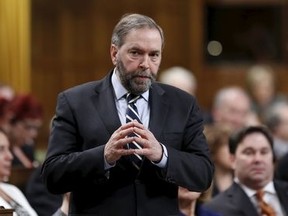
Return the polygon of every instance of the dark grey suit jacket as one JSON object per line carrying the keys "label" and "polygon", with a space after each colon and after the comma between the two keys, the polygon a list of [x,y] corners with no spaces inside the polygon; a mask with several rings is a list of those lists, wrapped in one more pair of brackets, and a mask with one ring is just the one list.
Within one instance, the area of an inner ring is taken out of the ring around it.
{"label": "dark grey suit jacket", "polygon": [[209,157],[208,147],[203,134],[203,122],[200,110],[193,96],[171,86],[155,83],[151,86],[149,99],[150,111],[150,120],[149,127],[159,142],[163,143],[167,147],[168,155],[167,169],[161,169],[154,165],[148,160],[144,160],[140,172],[136,172],[126,157],[122,157],[112,169],[108,172],[104,170],[104,146],[114,131],[121,126],[116,107],[110,73],[103,80],[87,83],[67,90],[59,94],[57,103],[56,116],[53,121],[46,160],[43,165],[42,175],[49,190],[54,193],[63,193],[72,190],[70,215],[87,215],[124,216],[175,215],[179,214],[177,200],[177,184],[195,191],[202,191],[207,189],[211,182],[214,168]]}
{"label": "dark grey suit jacket", "polygon": [[[217,195],[210,201],[204,205],[204,207],[215,212],[219,213],[223,216],[258,216],[257,210],[253,204],[250,199],[243,190],[238,184],[234,182],[227,190]],[[274,181],[275,189],[279,198],[281,204],[285,212],[288,216],[288,184],[285,182]]]}

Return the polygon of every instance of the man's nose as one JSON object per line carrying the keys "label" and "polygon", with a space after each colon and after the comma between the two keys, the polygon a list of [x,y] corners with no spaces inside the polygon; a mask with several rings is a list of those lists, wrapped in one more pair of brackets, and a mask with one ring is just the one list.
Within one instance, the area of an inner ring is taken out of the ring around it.
{"label": "man's nose", "polygon": [[148,55],[144,55],[140,63],[139,67],[146,70],[147,69],[151,66],[149,66],[150,60]]}

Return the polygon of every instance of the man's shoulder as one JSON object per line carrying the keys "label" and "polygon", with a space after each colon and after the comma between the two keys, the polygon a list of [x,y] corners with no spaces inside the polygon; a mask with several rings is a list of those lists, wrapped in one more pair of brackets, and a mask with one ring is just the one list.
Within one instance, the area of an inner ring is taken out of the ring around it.
{"label": "man's shoulder", "polygon": [[214,208],[218,209],[216,208],[220,206],[223,208],[223,206],[230,205],[229,203],[233,203],[228,201],[235,198],[233,198],[235,195],[238,196],[242,193],[240,191],[242,190],[237,183],[234,182],[229,188],[224,191],[219,193],[211,199],[211,200],[204,204],[208,209],[210,208],[214,209]]}
{"label": "man's shoulder", "polygon": [[230,192],[227,190],[222,192],[221,192],[214,196],[211,200],[204,204],[205,207],[208,207],[220,204],[227,200],[229,196]]}
{"label": "man's shoulder", "polygon": [[88,90],[92,88],[94,88],[101,82],[98,80],[94,81],[92,81],[84,83],[82,83],[78,85],[71,87],[63,91],[63,92],[68,93],[66,92],[70,93],[69,92],[73,93],[71,92],[76,92]]}
{"label": "man's shoulder", "polygon": [[204,207],[208,209],[219,213],[224,216],[229,216],[231,215],[236,216],[240,215],[245,216],[256,215],[257,213],[255,208],[249,197],[245,194],[244,190],[236,183],[234,182],[228,189],[223,192],[221,192],[206,203],[205,202]]}
{"label": "man's shoulder", "polygon": [[282,179],[278,180],[280,179],[276,179],[272,182],[274,182],[275,189],[279,191],[279,190],[288,192],[288,182],[286,181],[280,180]]}
{"label": "man's shoulder", "polygon": [[159,94],[167,95],[170,98],[184,98],[189,100],[190,99],[195,99],[193,98],[195,97],[179,88],[175,87],[171,85],[166,84],[158,82],[157,82],[152,85],[153,90],[154,89],[156,89],[156,92],[157,90]]}

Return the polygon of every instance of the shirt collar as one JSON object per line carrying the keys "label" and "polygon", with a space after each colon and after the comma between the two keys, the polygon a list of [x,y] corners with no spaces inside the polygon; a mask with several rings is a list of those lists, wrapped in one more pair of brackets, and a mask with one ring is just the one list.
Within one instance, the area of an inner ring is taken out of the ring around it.
{"label": "shirt collar", "polygon": [[[114,68],[113,73],[111,79],[112,85],[114,89],[117,101],[118,100],[119,100],[125,96],[128,92],[122,84],[119,78],[116,73],[116,68]],[[141,98],[142,97],[144,98],[146,102],[148,102],[149,94],[149,90],[141,94]]]}
{"label": "shirt collar", "polygon": [[[235,182],[237,182],[245,192],[248,196],[249,197],[250,197],[254,196],[257,191],[248,187],[241,183],[240,182],[238,178],[235,178]],[[264,192],[271,194],[276,194],[276,192],[273,181],[270,181],[263,189]]]}

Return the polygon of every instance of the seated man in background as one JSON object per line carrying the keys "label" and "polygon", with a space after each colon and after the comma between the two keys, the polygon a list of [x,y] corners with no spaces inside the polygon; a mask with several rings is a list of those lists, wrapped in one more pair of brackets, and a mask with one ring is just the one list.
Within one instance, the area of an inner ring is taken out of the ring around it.
{"label": "seated man in background", "polygon": [[183,90],[194,96],[196,95],[197,87],[197,82],[196,78],[192,72],[187,69],[183,67],[177,66],[175,66],[162,71],[159,77],[159,81],[166,84],[171,85],[178,88]]}
{"label": "seated man in background", "polygon": [[216,94],[214,99],[211,116],[212,114],[213,123],[218,124],[216,125],[221,125],[228,128],[233,132],[240,129],[245,126],[250,125],[256,125],[260,123],[257,115],[254,113],[252,111],[250,98],[244,90],[244,89],[238,86],[228,86],[219,90]]}
{"label": "seated man in background", "polygon": [[265,115],[264,122],[268,127],[272,133],[274,141],[274,151],[276,159],[276,161],[280,160],[287,152],[288,154],[288,104],[287,100],[282,100],[284,101],[279,101],[270,106],[270,108],[266,111]]}
{"label": "seated man in background", "polygon": [[[196,97],[197,91],[197,81],[196,77],[193,72],[181,66],[174,66],[162,71],[159,77],[159,82],[166,84],[171,85],[185,91],[195,97]],[[208,112],[202,108],[202,112],[203,118],[205,124],[210,123],[211,123],[212,119],[211,118],[210,112]]]}
{"label": "seated man in background", "polygon": [[[234,183],[225,191],[219,194],[203,206],[209,209],[215,211],[225,216],[252,216],[256,215],[277,216],[281,216],[288,215],[288,184],[285,182],[273,181],[274,169],[273,138],[265,126],[252,126],[244,128],[229,138],[229,148],[231,155],[231,160],[235,176]],[[264,209],[264,205],[270,209]]]}

